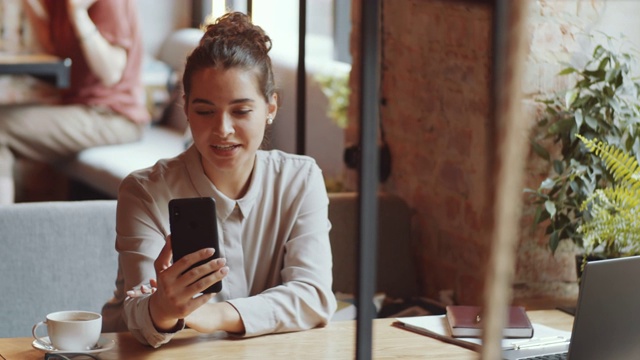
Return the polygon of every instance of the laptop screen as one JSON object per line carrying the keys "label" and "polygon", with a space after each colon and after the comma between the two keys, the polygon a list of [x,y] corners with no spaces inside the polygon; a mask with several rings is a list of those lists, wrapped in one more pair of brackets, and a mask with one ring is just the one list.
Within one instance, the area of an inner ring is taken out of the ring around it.
{"label": "laptop screen", "polygon": [[[640,256],[613,259],[588,262],[582,275],[577,307],[568,352],[568,360],[640,359],[640,281],[635,280],[640,276]],[[566,353],[566,346],[554,345],[535,349],[519,350],[508,350],[503,353],[503,359],[519,359],[533,357],[540,357],[550,354]]]}
{"label": "laptop screen", "polygon": [[580,290],[569,350],[569,359],[635,359],[640,358],[640,280],[640,256],[587,262],[581,278]]}

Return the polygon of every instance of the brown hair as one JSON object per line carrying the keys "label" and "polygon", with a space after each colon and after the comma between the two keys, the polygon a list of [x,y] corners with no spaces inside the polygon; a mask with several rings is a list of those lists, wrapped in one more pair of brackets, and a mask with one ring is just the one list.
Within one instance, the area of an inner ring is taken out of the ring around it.
{"label": "brown hair", "polygon": [[187,99],[190,93],[193,73],[199,70],[210,67],[219,67],[226,69],[237,67],[249,70],[253,70],[256,74],[259,89],[267,102],[271,99],[276,90],[271,61],[268,53],[271,48],[271,41],[262,28],[253,24],[248,16],[239,12],[234,12],[223,15],[212,24],[206,26],[205,33],[201,39],[199,44],[187,58],[183,79],[184,91]]}

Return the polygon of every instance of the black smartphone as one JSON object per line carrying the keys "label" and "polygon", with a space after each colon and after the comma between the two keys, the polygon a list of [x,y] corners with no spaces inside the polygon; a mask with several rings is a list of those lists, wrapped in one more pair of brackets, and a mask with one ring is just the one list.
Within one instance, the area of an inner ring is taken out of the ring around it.
{"label": "black smartphone", "polygon": [[[170,221],[171,239],[174,263],[183,257],[189,254],[204,248],[215,248],[214,254],[209,258],[199,262],[190,267],[189,270],[212,260],[220,257],[219,251],[215,200],[210,197],[201,197],[197,198],[181,198],[169,200],[169,215]],[[222,287],[221,281],[203,291],[203,293],[217,293],[221,291]]]}

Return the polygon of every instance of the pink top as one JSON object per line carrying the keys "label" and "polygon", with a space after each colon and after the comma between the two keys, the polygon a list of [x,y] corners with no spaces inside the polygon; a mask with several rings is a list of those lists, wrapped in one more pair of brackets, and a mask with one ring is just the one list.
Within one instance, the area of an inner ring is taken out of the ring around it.
{"label": "pink top", "polygon": [[141,72],[143,56],[143,49],[141,37],[138,25],[137,13],[134,1],[126,0],[98,0],[88,10],[89,15],[103,37],[112,44],[124,48],[127,53],[127,61],[122,78],[118,83],[112,86],[104,86],[97,76],[93,74],[84,58],[79,40],[74,32],[68,15],[66,5],[58,0],[46,0],[44,4],[50,16],[50,34],[55,56],[72,59],[70,87],[62,93],[62,103],[67,104],[81,104],[99,106],[105,106],[137,123],[145,123],[150,121],[150,116],[144,104],[144,90],[141,79]]}

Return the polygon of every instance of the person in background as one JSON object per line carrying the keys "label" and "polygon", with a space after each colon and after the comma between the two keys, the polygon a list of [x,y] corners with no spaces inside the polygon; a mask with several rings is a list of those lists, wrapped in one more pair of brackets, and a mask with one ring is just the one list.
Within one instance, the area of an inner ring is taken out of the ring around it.
{"label": "person in background", "polygon": [[82,150],[94,146],[131,142],[140,138],[151,117],[144,104],[144,91],[141,79],[143,51],[135,0],[23,0],[23,8],[31,23],[34,34],[44,51],[58,57],[71,59],[70,87],[61,92],[61,104],[49,105],[36,104],[0,106],[0,204],[12,203],[14,199],[13,164],[16,156],[52,163],[70,158]]}
{"label": "person in background", "polygon": [[[278,107],[276,90],[269,52],[271,39],[243,13],[229,13],[208,26],[199,45],[187,58],[183,76],[184,92],[184,108],[195,143],[176,158],[161,160],[152,167],[134,172],[124,179],[119,190],[116,224],[116,248],[119,253],[119,268],[114,298],[103,307],[104,331],[129,331],[142,343],[157,347],[165,343],[186,326],[204,333],[223,331],[240,336],[254,336],[271,333],[296,331],[326,325],[337,308],[332,288],[332,258],[329,238],[328,197],[320,168],[311,157],[288,154],[277,150],[260,150],[267,128],[273,123]],[[190,266],[211,256],[214,249],[202,249],[172,263],[168,203],[172,198],[213,197],[216,202],[217,220],[221,257],[187,271]],[[199,295],[203,290],[222,280],[223,287],[220,293]],[[127,290],[140,288],[136,295],[127,296]],[[145,287],[151,278],[153,289]]]}

